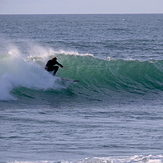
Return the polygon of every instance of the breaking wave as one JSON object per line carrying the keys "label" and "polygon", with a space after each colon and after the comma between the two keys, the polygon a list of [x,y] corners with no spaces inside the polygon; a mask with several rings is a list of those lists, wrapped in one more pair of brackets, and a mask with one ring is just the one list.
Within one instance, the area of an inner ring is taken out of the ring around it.
{"label": "breaking wave", "polygon": [[[89,95],[93,93],[104,94],[108,94],[111,92],[126,92],[138,94],[141,94],[153,92],[157,93],[163,90],[163,60],[148,60],[144,61],[136,60],[131,60],[115,59],[111,58],[103,59],[94,57],[92,54],[80,54],[76,52],[55,51],[51,49],[49,49],[40,54],[31,54],[23,56],[17,51],[11,51],[7,54],[0,54],[0,100],[8,100],[15,99],[15,96],[11,93],[13,89],[25,88],[33,90],[41,90],[45,91],[50,89],[55,90],[65,89],[69,88],[74,93],[78,95],[84,93]],[[71,79],[75,79],[81,81],[77,84],[73,84],[69,82],[61,82],[60,78],[53,76],[44,70],[44,66],[48,59],[52,58],[53,56],[57,56],[60,63],[67,67],[66,69],[59,69],[57,75],[61,77]]]}

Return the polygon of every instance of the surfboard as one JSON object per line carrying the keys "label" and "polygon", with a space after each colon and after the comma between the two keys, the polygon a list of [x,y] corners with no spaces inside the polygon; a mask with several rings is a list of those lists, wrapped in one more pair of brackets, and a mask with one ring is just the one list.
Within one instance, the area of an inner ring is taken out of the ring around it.
{"label": "surfboard", "polygon": [[73,82],[79,82],[79,80],[75,80],[71,79],[61,78],[61,80],[63,80]]}
{"label": "surfboard", "polygon": [[63,78],[56,76],[58,78],[64,81],[77,82],[79,82],[79,80],[76,80]]}

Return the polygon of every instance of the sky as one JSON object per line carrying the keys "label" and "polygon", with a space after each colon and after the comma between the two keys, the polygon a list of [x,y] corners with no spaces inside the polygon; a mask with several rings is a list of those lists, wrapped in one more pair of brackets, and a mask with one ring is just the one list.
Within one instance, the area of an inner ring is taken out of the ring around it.
{"label": "sky", "polygon": [[0,0],[0,14],[125,14],[132,13],[130,14],[141,13],[163,13],[163,0]]}

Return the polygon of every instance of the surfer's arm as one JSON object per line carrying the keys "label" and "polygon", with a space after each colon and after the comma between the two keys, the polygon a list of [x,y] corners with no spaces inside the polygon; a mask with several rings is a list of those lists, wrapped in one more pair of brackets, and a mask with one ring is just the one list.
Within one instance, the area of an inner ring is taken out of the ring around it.
{"label": "surfer's arm", "polygon": [[57,62],[56,64],[60,66],[62,68],[67,68],[65,67],[61,64]]}

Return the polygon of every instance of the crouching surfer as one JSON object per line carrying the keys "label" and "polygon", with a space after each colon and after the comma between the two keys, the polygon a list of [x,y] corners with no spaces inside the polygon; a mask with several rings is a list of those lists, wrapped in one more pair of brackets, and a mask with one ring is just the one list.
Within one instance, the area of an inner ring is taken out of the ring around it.
{"label": "crouching surfer", "polygon": [[[48,72],[53,71],[54,71],[53,74],[54,75],[55,75],[59,68],[60,67],[57,67],[60,66],[62,68],[67,68],[65,67],[59,63],[58,64],[57,59],[58,58],[54,57],[52,59],[48,61],[45,67],[45,70],[50,71]],[[55,66],[53,65],[57,65],[59,66]]]}

